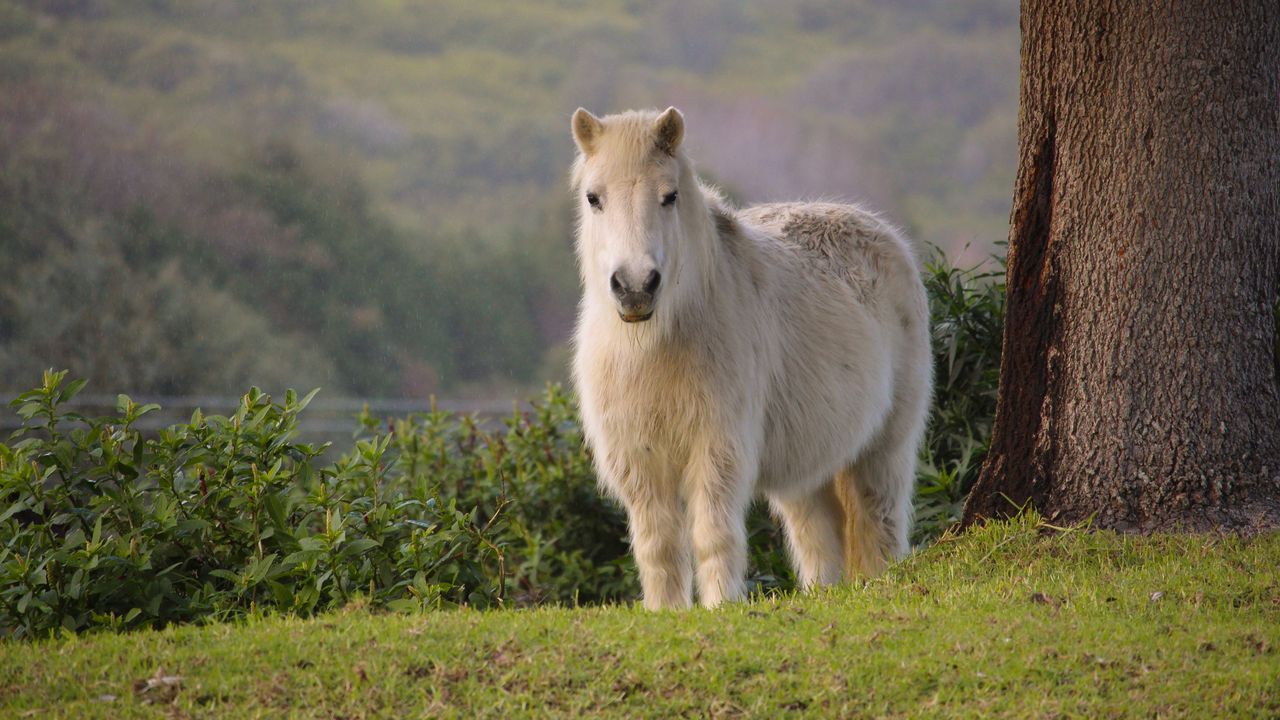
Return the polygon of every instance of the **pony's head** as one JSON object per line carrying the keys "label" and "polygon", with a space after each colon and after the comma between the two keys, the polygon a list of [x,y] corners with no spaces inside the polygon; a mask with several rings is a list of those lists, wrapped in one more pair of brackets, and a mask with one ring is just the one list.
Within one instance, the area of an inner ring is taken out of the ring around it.
{"label": "pony's head", "polygon": [[692,250],[685,246],[699,212],[706,213],[698,183],[680,149],[685,127],[681,113],[673,107],[663,112],[629,112],[600,119],[580,107],[572,117],[572,132],[579,151],[573,174],[573,186],[580,210],[579,249],[580,268],[587,300],[611,304],[625,323],[643,322],[677,303],[679,273]]}

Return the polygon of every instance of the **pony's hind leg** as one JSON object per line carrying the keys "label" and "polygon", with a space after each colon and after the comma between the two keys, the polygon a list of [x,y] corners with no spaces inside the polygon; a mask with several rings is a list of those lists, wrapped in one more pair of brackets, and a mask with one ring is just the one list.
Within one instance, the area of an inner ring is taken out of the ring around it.
{"label": "pony's hind leg", "polygon": [[819,585],[831,585],[840,581],[844,571],[844,550],[842,540],[842,528],[844,521],[844,512],[833,482],[827,482],[815,491],[796,496],[770,495],[770,504],[775,514],[783,523],[792,560],[802,587],[809,588]]}

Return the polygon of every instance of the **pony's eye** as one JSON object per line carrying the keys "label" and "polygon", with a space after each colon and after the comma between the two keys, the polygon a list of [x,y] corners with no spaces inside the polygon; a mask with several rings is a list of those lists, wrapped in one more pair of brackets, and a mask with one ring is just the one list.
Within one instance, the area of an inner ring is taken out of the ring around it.
{"label": "pony's eye", "polygon": [[594,210],[601,210],[602,206],[598,195],[593,192],[588,192],[586,195],[587,202]]}
{"label": "pony's eye", "polygon": [[664,195],[661,201],[661,207],[668,207],[674,204],[679,193],[675,190],[672,191]]}

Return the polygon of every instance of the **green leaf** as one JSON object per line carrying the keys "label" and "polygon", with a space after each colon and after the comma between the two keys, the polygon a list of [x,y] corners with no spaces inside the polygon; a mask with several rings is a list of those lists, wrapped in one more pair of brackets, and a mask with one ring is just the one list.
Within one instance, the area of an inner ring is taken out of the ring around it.
{"label": "green leaf", "polygon": [[298,410],[300,411],[306,408],[321,390],[321,388],[317,387],[312,390],[300,400],[297,406]]}
{"label": "green leaf", "polygon": [[[81,527],[75,527],[68,532],[63,541],[63,547],[66,549],[78,549],[85,545],[86,539],[84,531]],[[70,520],[71,514],[65,514]]]}
{"label": "green leaf", "polygon": [[288,570],[319,557],[323,554],[320,550],[300,550],[286,556],[279,564]]}
{"label": "green leaf", "polygon": [[178,522],[175,527],[178,533],[184,535],[193,533],[207,529],[211,526],[209,522],[201,518],[189,518]]}
{"label": "green leaf", "polygon": [[23,502],[17,502],[2,512],[0,512],[0,523],[2,523],[10,517],[19,512],[27,508]]}
{"label": "green leaf", "polygon": [[276,493],[270,493],[263,497],[263,502],[269,518],[274,526],[279,529],[283,530],[287,529],[286,512],[287,500],[282,494]]}
{"label": "green leaf", "polygon": [[281,608],[293,608],[295,597],[292,586],[276,581],[268,581],[267,585],[277,605]]}
{"label": "green leaf", "polygon": [[222,568],[219,568],[209,571],[212,576],[224,579],[238,585],[241,580],[241,576],[238,574]]}
{"label": "green leaf", "polygon": [[247,585],[254,585],[262,581],[268,574],[277,556],[274,552],[251,563],[246,573],[248,577]]}
{"label": "green leaf", "polygon": [[322,537],[314,536],[309,536],[300,539],[299,544],[303,552],[321,552],[327,549],[327,545],[325,541]]}
{"label": "green leaf", "polygon": [[375,548],[380,547],[380,543],[374,540],[367,538],[363,538],[354,540],[346,544],[341,551],[344,556],[348,556],[355,555],[366,552]]}
{"label": "green leaf", "polygon": [[161,406],[159,404],[149,403],[137,408],[134,417],[139,417],[153,411],[160,410]]}
{"label": "green leaf", "polygon": [[406,613],[411,613],[422,609],[422,603],[416,599],[408,598],[393,600],[387,603],[386,607],[393,612]]}
{"label": "green leaf", "polygon": [[60,397],[60,402],[66,402],[72,400],[84,388],[88,381],[85,377],[71,382],[62,391]]}

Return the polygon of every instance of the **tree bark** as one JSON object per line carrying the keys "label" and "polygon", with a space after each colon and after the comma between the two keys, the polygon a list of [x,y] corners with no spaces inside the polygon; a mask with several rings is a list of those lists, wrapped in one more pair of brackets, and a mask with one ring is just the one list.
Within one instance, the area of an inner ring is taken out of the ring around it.
{"label": "tree bark", "polygon": [[1020,162],[1011,217],[1004,346],[992,447],[965,509],[965,524],[1033,507],[1053,522],[1072,523],[1092,518],[1095,526],[1125,530],[1252,528],[1280,525],[1280,392],[1277,388],[1274,307],[1280,273],[1280,1],[1198,0],[1154,2],[1024,0],[1021,13],[1022,51],[1019,128]]}

